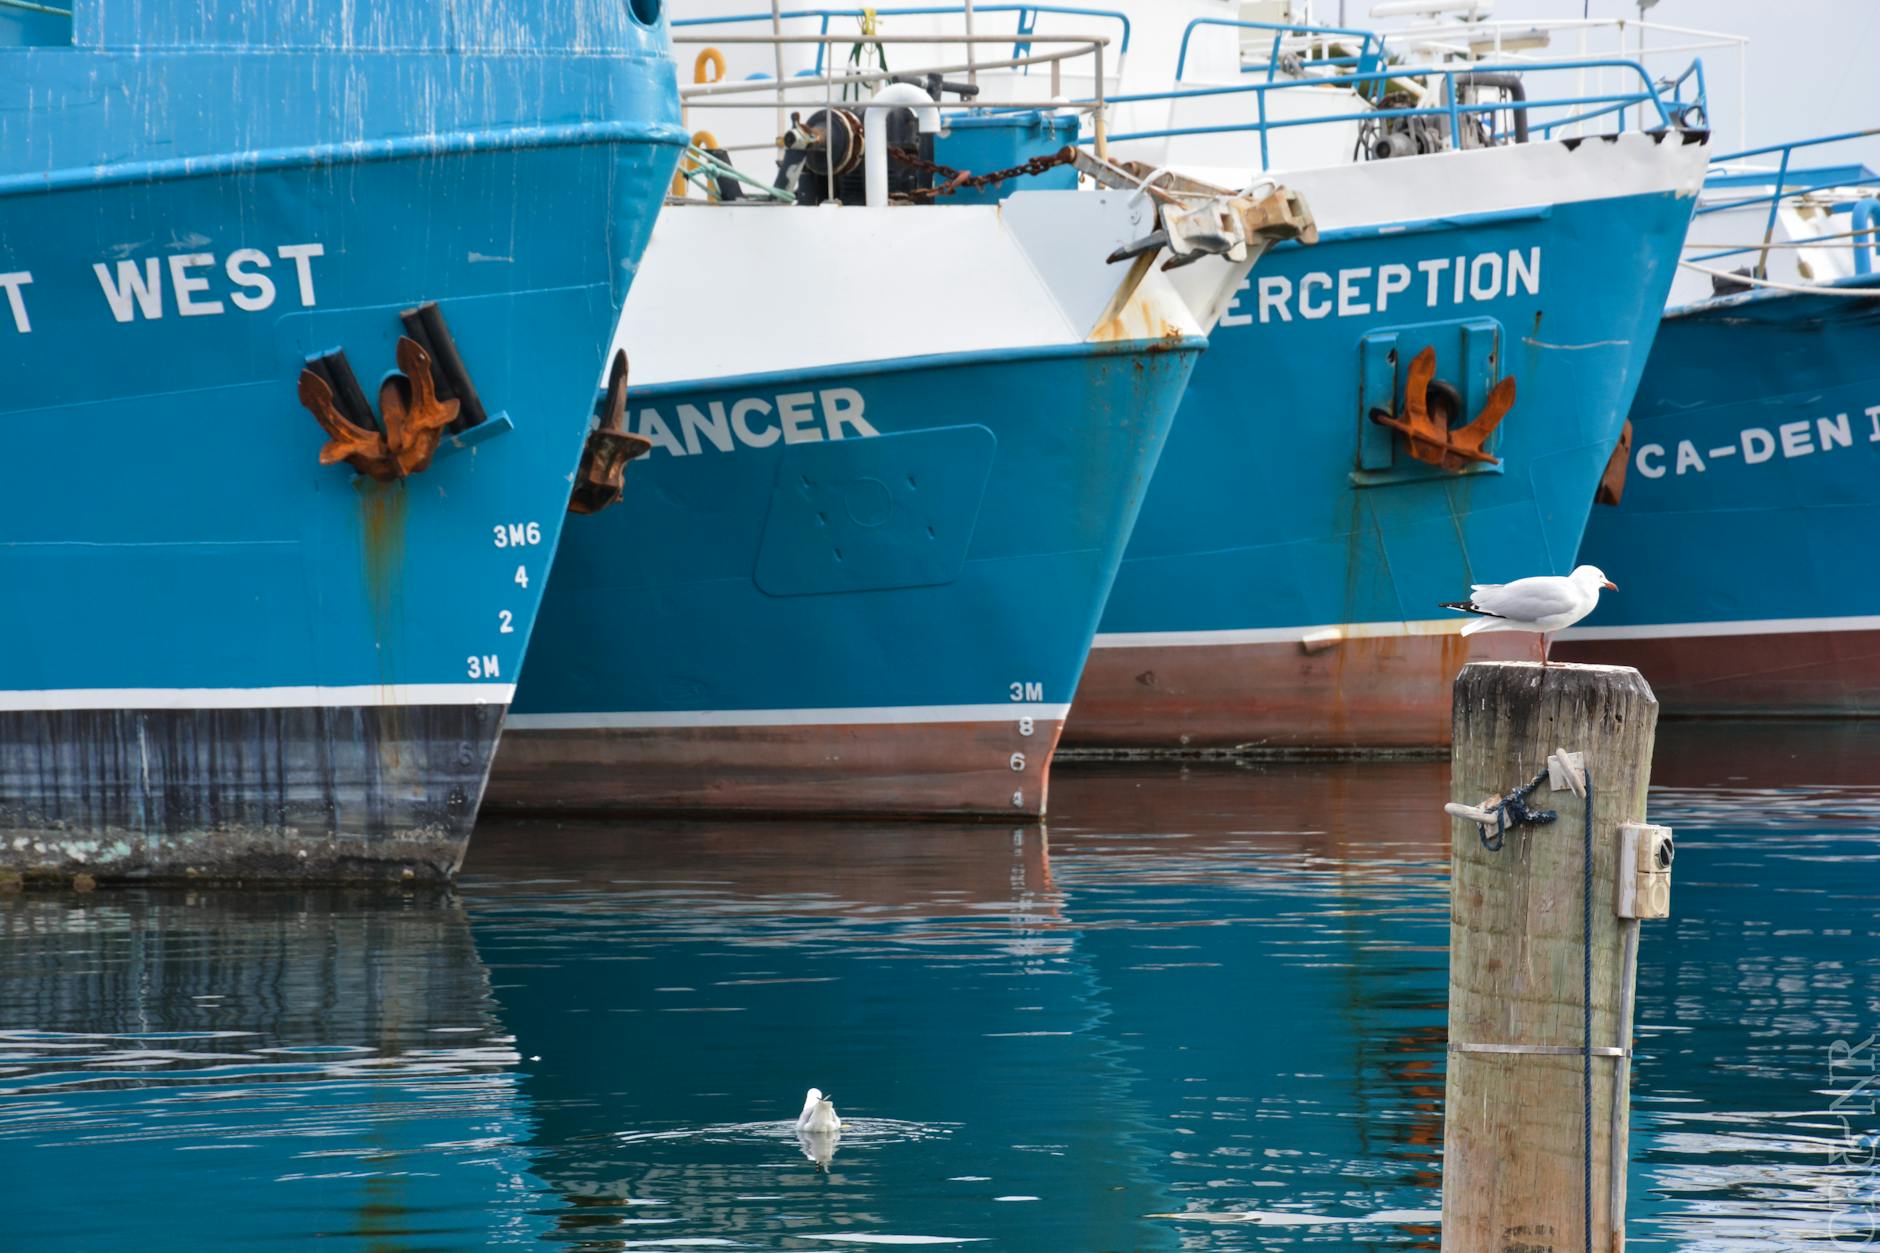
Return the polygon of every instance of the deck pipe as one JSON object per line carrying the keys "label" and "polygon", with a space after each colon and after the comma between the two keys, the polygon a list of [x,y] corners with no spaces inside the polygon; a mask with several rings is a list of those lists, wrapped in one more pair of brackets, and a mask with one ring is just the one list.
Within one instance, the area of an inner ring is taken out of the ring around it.
{"label": "deck pipe", "polygon": [[[920,132],[927,135],[938,132],[941,126],[939,107],[924,90],[910,83],[892,83],[882,89],[866,104],[864,118],[864,145],[866,204],[871,207],[886,205],[888,201],[887,138],[886,113],[895,107],[909,107],[915,111]],[[877,113],[883,114],[878,125]]]}

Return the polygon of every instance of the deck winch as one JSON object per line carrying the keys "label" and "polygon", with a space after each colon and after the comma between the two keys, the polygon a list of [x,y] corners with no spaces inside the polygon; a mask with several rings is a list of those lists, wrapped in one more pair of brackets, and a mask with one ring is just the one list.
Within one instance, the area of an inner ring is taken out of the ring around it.
{"label": "deck winch", "polygon": [[1484,445],[1510,411],[1515,400],[1516,386],[1513,376],[1503,376],[1493,385],[1481,410],[1472,419],[1460,424],[1462,409],[1461,393],[1454,385],[1436,378],[1435,348],[1426,346],[1411,360],[1405,385],[1402,410],[1394,415],[1381,407],[1370,410],[1370,420],[1400,433],[1412,458],[1456,472],[1476,463],[1499,465],[1501,460],[1485,451]]}
{"label": "deck winch", "polygon": [[[839,107],[819,109],[805,118],[792,112],[790,126],[778,140],[781,155],[773,186],[794,195],[798,204],[815,206],[830,200],[859,205],[867,201],[863,162],[869,105],[865,102],[857,108]],[[929,188],[935,144],[934,132],[920,128],[913,108],[887,108],[885,100],[874,107],[891,153],[911,154],[914,159],[889,162],[888,195],[906,197]],[[949,92],[966,101],[979,93],[978,86],[929,75],[922,77],[890,76],[886,83],[912,85],[936,102]]]}
{"label": "deck winch", "polygon": [[445,435],[480,424],[487,417],[435,302],[427,302],[400,315],[407,333],[399,338],[395,353],[400,372],[388,376],[380,388],[378,416],[365,396],[342,348],[310,359],[299,375],[299,398],[330,438],[318,457],[322,466],[344,461],[361,474],[381,482],[394,482],[427,469]]}

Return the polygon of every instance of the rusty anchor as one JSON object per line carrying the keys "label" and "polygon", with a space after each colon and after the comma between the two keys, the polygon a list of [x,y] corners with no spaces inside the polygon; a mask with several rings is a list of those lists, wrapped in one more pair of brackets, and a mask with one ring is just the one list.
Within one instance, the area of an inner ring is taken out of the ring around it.
{"label": "rusty anchor", "polygon": [[438,399],[429,356],[413,338],[400,337],[396,355],[402,373],[389,377],[379,390],[382,427],[373,421],[342,352],[327,355],[300,372],[299,399],[330,437],[318,456],[322,466],[344,461],[360,473],[381,482],[394,482],[428,467],[448,426],[457,418],[460,406],[457,400]]}
{"label": "rusty anchor", "polygon": [[599,422],[590,432],[583,450],[568,508],[571,513],[582,514],[596,513],[617,502],[623,494],[625,470],[628,462],[646,453],[652,447],[650,439],[626,431],[625,414],[627,393],[628,363],[625,351],[616,350],[610,367],[607,387],[596,409]]}
{"label": "rusty anchor", "polygon": [[487,417],[436,303],[428,302],[400,314],[407,333],[398,340],[395,353],[400,372],[389,377],[379,390],[379,414],[376,418],[342,349],[311,359],[299,376],[299,399],[330,437],[319,457],[322,466],[344,461],[361,474],[381,482],[394,482],[428,468],[446,434],[479,424]]}
{"label": "rusty anchor", "polygon": [[1595,505],[1617,506],[1621,504],[1629,465],[1633,436],[1632,424],[1629,419],[1624,423],[1620,437],[1603,471],[1596,492]]}
{"label": "rusty anchor", "polygon": [[1293,239],[1306,246],[1317,242],[1318,232],[1311,211],[1299,194],[1275,182],[1256,195],[1254,187],[1238,192],[1134,161],[1111,162],[1079,148],[1065,148],[1059,157],[1099,185],[1149,196],[1157,208],[1154,228],[1142,238],[1117,248],[1107,259],[1114,264],[1165,249],[1171,254],[1161,267],[1166,271],[1181,268],[1208,256],[1223,256],[1234,263],[1259,258],[1273,243]]}
{"label": "rusty anchor", "polygon": [[1460,471],[1472,463],[1500,464],[1500,460],[1484,451],[1484,445],[1510,411],[1515,399],[1516,385],[1512,375],[1495,382],[1482,408],[1467,425],[1454,425],[1461,408],[1460,396],[1451,385],[1435,380],[1436,362],[1434,347],[1425,347],[1412,359],[1406,381],[1403,412],[1396,416],[1381,408],[1371,409],[1370,419],[1403,434],[1407,451],[1414,459],[1452,471]]}

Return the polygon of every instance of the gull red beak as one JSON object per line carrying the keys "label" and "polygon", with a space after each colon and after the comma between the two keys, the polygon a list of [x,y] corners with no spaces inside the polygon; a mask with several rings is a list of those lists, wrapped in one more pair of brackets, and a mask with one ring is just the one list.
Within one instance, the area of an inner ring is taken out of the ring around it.
{"label": "gull red beak", "polygon": [[1607,589],[1618,590],[1617,585],[1608,580],[1602,582],[1602,587]]}

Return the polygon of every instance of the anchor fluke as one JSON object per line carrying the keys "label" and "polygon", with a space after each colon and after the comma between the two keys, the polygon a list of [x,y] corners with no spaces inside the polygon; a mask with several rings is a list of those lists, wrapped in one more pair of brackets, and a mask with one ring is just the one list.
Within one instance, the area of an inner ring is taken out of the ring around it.
{"label": "anchor fluke", "polygon": [[595,513],[620,500],[624,489],[624,476],[627,463],[651,450],[651,440],[626,430],[625,415],[629,363],[624,351],[616,350],[610,366],[607,387],[597,407],[598,424],[590,431],[577,472],[568,511],[579,514]]}
{"label": "anchor fluke", "polygon": [[1457,472],[1472,464],[1500,465],[1500,459],[1485,451],[1485,444],[1511,410],[1516,397],[1516,382],[1512,376],[1504,376],[1493,385],[1480,411],[1467,424],[1455,425],[1460,413],[1460,397],[1454,388],[1435,379],[1436,359],[1434,348],[1425,346],[1412,360],[1407,373],[1402,413],[1394,415],[1381,408],[1371,410],[1370,419],[1401,434],[1411,458]]}

